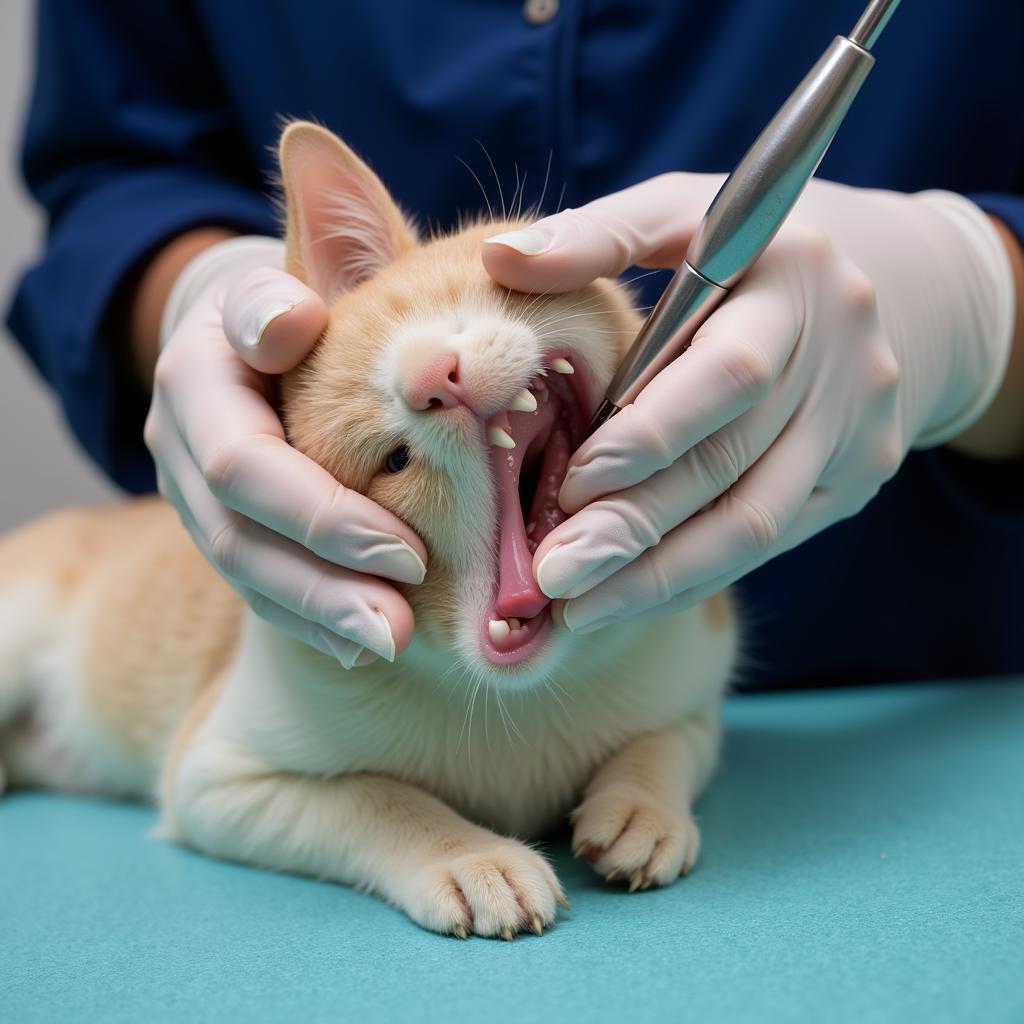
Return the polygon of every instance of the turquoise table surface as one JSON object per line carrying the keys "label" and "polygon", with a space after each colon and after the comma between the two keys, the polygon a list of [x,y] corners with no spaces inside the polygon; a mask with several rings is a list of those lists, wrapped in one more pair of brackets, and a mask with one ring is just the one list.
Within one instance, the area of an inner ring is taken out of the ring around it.
{"label": "turquoise table surface", "polygon": [[148,838],[151,809],[40,794],[14,794],[0,801],[0,1020],[5,1022],[342,1021],[605,1021],[1024,1022],[1024,680],[739,697],[729,701],[727,744],[721,773],[698,808],[704,836],[703,858],[693,875],[667,890],[627,895],[570,858],[563,838],[551,847],[573,907],[544,938],[458,941],[425,933],[376,899],[331,885],[218,863]]}

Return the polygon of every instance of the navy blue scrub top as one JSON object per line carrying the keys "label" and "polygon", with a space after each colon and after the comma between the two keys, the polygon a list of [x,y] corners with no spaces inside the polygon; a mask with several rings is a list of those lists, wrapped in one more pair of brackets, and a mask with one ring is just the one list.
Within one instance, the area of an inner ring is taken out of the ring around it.
{"label": "navy blue scrub top", "polygon": [[[204,223],[275,234],[279,225],[270,199],[274,145],[283,116],[315,117],[341,135],[372,164],[405,209],[442,228],[484,205],[477,184],[458,158],[472,165],[494,199],[496,192],[484,144],[508,198],[523,178],[526,205],[538,200],[547,175],[545,210],[573,206],[668,170],[728,171],[834,35],[852,28],[864,0],[561,0],[560,4],[498,0],[303,0],[146,0],[44,0],[39,4],[37,72],[22,154],[26,181],[51,218],[45,251],[21,282],[10,313],[10,328],[62,399],[72,429],[93,458],[131,492],[152,489],[155,475],[141,438],[145,402],[122,377],[116,353],[124,297],[147,257],[178,232]],[[750,575],[740,586],[748,627],[745,686],[805,686],[1024,671],[1024,507],[1021,466],[984,467],[939,450],[914,454],[864,511]],[[943,188],[968,194],[1024,238],[1024,4],[1002,0],[932,0],[901,5],[876,49],[877,64],[821,167],[820,176],[854,185],[908,190]],[[649,302],[665,280],[644,281]]]}

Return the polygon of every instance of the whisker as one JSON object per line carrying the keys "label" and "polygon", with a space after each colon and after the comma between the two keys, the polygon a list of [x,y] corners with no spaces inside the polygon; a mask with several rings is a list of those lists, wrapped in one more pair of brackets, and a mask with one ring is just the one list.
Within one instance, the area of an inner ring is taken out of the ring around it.
{"label": "whisker", "polygon": [[517,201],[520,193],[520,184],[518,163],[514,161],[515,188],[509,206],[510,213],[515,213]]}
{"label": "whisker", "polygon": [[475,140],[482,150],[492,170],[499,192],[502,208],[502,214],[503,220],[508,220],[508,216],[501,183],[494,163],[487,149],[480,139]]}
{"label": "whisker", "polygon": [[[459,667],[460,667],[458,662],[453,662],[453,664],[440,675],[431,695],[435,695],[450,675]],[[449,703],[452,696],[452,691],[449,691],[448,695]]]}
{"label": "whisker", "polygon": [[536,210],[537,216],[541,214],[551,171],[553,156],[553,147],[549,149],[549,156],[541,194],[539,200],[536,205]]}
{"label": "whisker", "polygon": [[[468,721],[467,747],[468,761],[470,768],[472,765],[472,755],[473,751],[472,738],[473,717],[477,696],[483,681],[483,677],[481,676],[476,680],[475,685],[471,684],[470,695],[467,704],[467,713],[463,725],[463,731]],[[461,747],[462,734],[460,733],[459,747]]]}
{"label": "whisker", "polygon": [[501,720],[505,730],[510,746],[515,747],[515,743],[509,728],[510,723],[522,740],[522,737],[511,718],[510,714],[506,709],[501,695],[501,691],[496,689],[495,694]]}
{"label": "whisker", "polygon": [[484,718],[485,740],[487,750],[490,751],[491,749],[489,737],[489,696],[491,688],[488,684],[484,689]]}
{"label": "whisker", "polygon": [[561,189],[557,205],[556,206],[556,213],[561,211],[562,205],[564,199],[566,188],[567,182],[563,181],[562,189]]}
{"label": "whisker", "polygon": [[545,691],[550,693],[558,704],[566,718],[570,716],[567,708],[561,697],[554,687],[553,681],[550,677],[546,677],[542,682]]}
{"label": "whisker", "polygon": [[539,293],[535,293],[525,308],[520,314],[524,320],[528,320],[530,313],[539,305],[542,300],[550,295],[554,286],[554,284],[543,292]]}
{"label": "whisker", "polygon": [[456,158],[470,173],[480,189],[483,195],[487,208],[489,216],[493,221],[494,217],[493,210],[488,196],[481,181],[476,173],[468,163],[460,157],[456,156]]}
{"label": "whisker", "polygon": [[601,307],[593,307],[581,309],[578,307],[572,307],[579,310],[576,312],[567,312],[563,315],[557,314],[553,314],[541,322],[530,322],[530,326],[536,331],[543,330],[553,324],[560,324],[566,321],[583,317],[600,317],[603,311]]}
{"label": "whisker", "polygon": [[[596,294],[591,292],[581,295],[567,305],[561,306],[549,312],[549,316],[556,317],[560,315],[582,307],[588,307],[594,309],[604,309],[604,297],[601,293]],[[522,312],[524,316],[531,313],[536,304],[536,300]],[[628,288],[628,284],[609,282],[612,288]],[[550,293],[550,288],[545,292],[536,297],[541,300]]]}
{"label": "whisker", "polygon": [[526,185],[528,177],[528,171],[524,170],[523,177],[519,197],[519,207],[516,216],[517,220],[522,219],[523,213],[523,203],[525,199],[526,189]]}
{"label": "whisker", "polygon": [[[530,316],[534,307],[529,307],[520,314],[524,321],[537,331],[552,323],[556,322],[575,311],[581,311],[574,315],[602,314],[606,309],[601,296],[588,295],[566,306],[550,311],[545,319],[539,320],[533,320]],[[652,304],[632,307],[639,312],[646,312],[653,308]]]}

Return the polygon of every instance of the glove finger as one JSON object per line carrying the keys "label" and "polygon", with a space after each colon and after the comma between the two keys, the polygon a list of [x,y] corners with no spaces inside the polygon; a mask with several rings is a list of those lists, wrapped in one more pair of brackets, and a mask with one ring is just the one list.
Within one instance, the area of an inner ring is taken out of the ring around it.
{"label": "glove finger", "polygon": [[[234,588],[255,614],[310,646],[335,659],[346,669],[367,664],[377,660],[378,656],[360,645],[298,615],[273,601],[265,595],[229,580]],[[157,468],[159,491],[178,513],[183,525],[202,554],[209,560],[208,546],[202,533],[183,497],[171,478]]]}
{"label": "glove finger", "polygon": [[328,311],[322,298],[294,276],[278,269],[265,267],[256,269],[233,284],[226,293],[223,310],[223,328],[230,345],[251,367],[265,374],[281,374],[297,366],[311,351],[327,325]]}
{"label": "glove finger", "polygon": [[221,505],[207,489],[198,472],[177,471],[173,482],[180,496],[172,503],[188,510],[183,520],[211,564],[236,587],[256,591],[269,601],[391,661],[411,641],[414,618],[406,600],[386,581],[337,567],[302,546]]}
{"label": "glove finger", "polygon": [[207,487],[221,503],[340,566],[409,583],[420,583],[425,575],[426,550],[417,534],[398,518],[362,494],[342,486],[329,472],[286,443],[280,422],[266,400],[243,383],[208,376],[178,411],[181,436]]}
{"label": "glove finger", "polygon": [[780,538],[777,548],[755,564],[736,568],[714,579],[683,591],[661,606],[655,606],[635,615],[612,615],[591,623],[577,630],[580,635],[593,632],[617,622],[637,623],[681,611],[707,600],[730,586],[751,571],[771,558],[797,547],[838,520],[833,496],[823,489],[815,488],[804,507],[798,514],[784,536]]}
{"label": "glove finger", "polygon": [[766,401],[684,453],[674,464],[632,487],[593,502],[547,534],[534,555],[535,574],[541,588],[549,597],[572,598],[581,596],[660,541],[662,537],[700,511],[732,487],[780,436],[790,415],[788,403]]}
{"label": "glove finger", "polygon": [[251,435],[221,446],[205,461],[203,474],[212,493],[226,505],[270,529],[298,543],[328,561],[353,570],[417,584],[425,578],[426,549],[415,533],[402,521],[365,496],[338,483],[328,472],[280,439],[272,436]]}
{"label": "glove finger", "polygon": [[241,587],[237,590],[255,614],[277,628],[335,660],[346,669],[363,666],[378,660],[378,655],[363,648],[357,643],[339,636],[280,605],[258,592]]}
{"label": "glove finger", "polygon": [[648,267],[675,267],[680,263],[698,222],[723,181],[720,175],[666,174],[588,203],[581,208],[565,210],[526,227],[486,239],[481,255],[486,269],[498,283],[512,289],[529,292],[561,292],[579,288],[599,277],[616,277],[632,264]]}
{"label": "glove finger", "polygon": [[[659,373],[631,404],[599,428],[573,455],[558,500],[567,512],[575,512],[601,495],[623,490],[672,465],[686,451],[760,403],[775,388],[790,359],[801,330],[788,289],[780,288],[774,274],[763,274],[748,287],[742,285],[703,325],[689,349]],[[794,388],[785,398],[792,412],[797,400]]]}
{"label": "glove finger", "polygon": [[277,604],[373,651],[390,662],[412,640],[413,614],[407,603],[395,589],[383,581],[332,565],[300,546],[243,517],[234,514],[210,542],[211,559],[228,578],[256,590]]}
{"label": "glove finger", "polygon": [[708,510],[696,516],[666,535],[662,541],[587,593],[566,603],[562,613],[567,626],[575,631],[607,618],[632,617],[667,603],[683,592],[734,572],[743,575],[778,552],[780,541],[814,489],[824,463],[816,441],[795,422],[751,469]]}

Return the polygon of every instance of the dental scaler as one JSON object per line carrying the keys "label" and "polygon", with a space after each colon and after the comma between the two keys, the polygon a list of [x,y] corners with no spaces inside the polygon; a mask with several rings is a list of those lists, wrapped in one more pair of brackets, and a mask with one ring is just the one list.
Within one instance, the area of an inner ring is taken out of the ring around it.
{"label": "dental scaler", "polygon": [[683,261],[619,367],[589,428],[589,435],[624,406],[630,404],[651,379],[688,347],[698,328],[751,267],[775,235],[815,171],[875,61],[871,51],[900,0],[871,0],[848,37],[838,35],[762,132],[720,189],[692,238]]}

